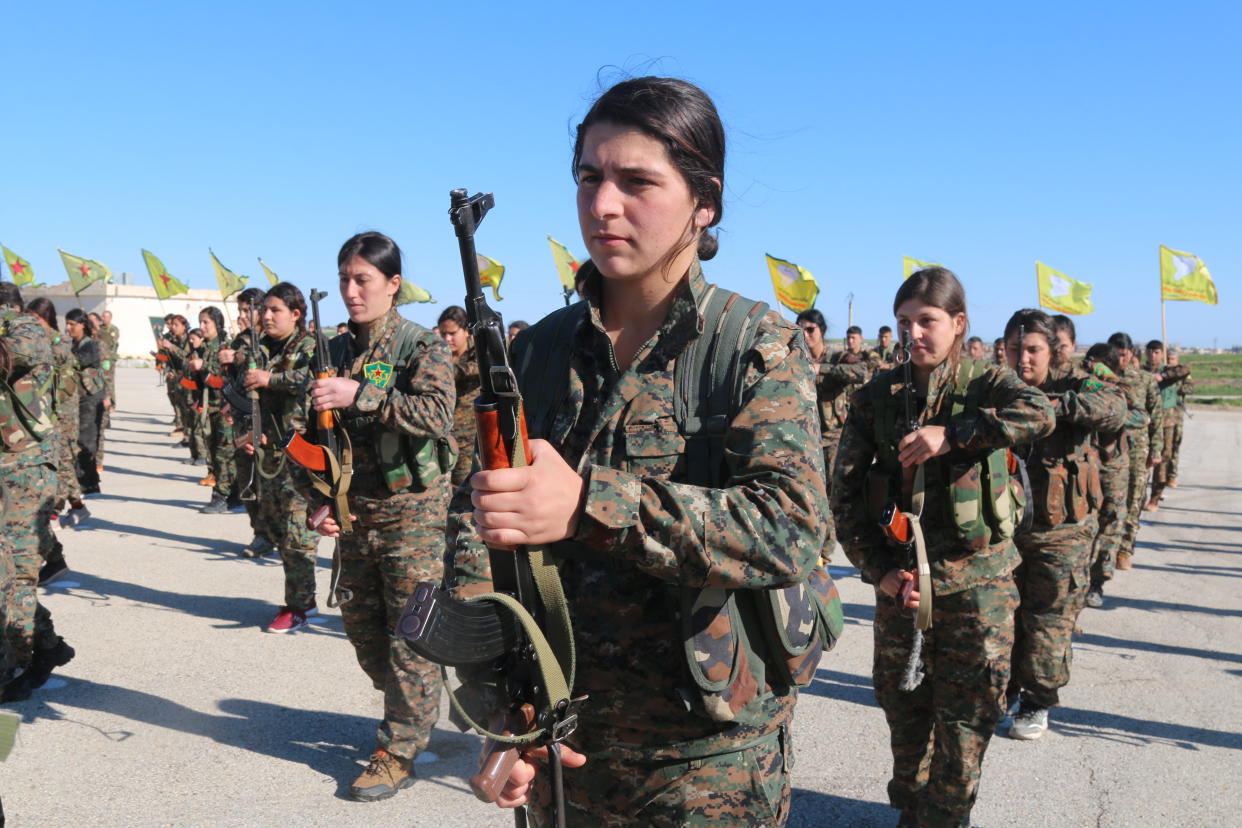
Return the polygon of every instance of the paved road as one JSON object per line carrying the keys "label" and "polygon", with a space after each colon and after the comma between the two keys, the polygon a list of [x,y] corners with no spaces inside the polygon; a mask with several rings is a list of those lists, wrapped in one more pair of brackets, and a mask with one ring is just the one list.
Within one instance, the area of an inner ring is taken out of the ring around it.
{"label": "paved road", "polygon": [[[283,637],[262,633],[282,594],[280,565],[237,556],[249,533],[244,516],[203,516],[195,510],[208,496],[196,483],[201,470],[180,464],[184,451],[170,446],[168,405],[149,370],[123,369],[118,374],[120,410],[109,433],[103,495],[90,500],[91,528],[61,533],[73,573],[42,596],[78,657],[30,700],[10,706],[25,718],[14,755],[0,769],[0,790],[11,825],[200,826],[306,825],[511,826],[509,817],[473,800],[463,784],[477,751],[477,740],[440,721],[414,787],[383,803],[358,804],[342,797],[372,746],[381,700],[358,668],[333,610],[309,631]],[[983,826],[1237,826],[1242,782],[1242,558],[1242,484],[1234,470],[1242,454],[1242,415],[1199,411],[1188,425],[1181,484],[1142,532],[1135,567],[1110,585],[1106,609],[1085,611],[1074,653],[1074,677],[1043,741],[1023,744],[997,736],[987,757],[975,823]],[[896,821],[883,796],[888,767],[887,730],[869,688],[872,594],[848,568],[839,573],[850,624],[837,651],[826,656],[816,681],[799,703],[794,826],[889,826]],[[328,546],[321,547],[320,596],[326,592]]]}

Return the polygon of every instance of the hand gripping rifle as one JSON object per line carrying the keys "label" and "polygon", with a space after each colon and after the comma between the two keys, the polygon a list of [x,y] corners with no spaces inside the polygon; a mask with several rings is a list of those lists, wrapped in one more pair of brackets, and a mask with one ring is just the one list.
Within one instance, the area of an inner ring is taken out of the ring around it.
{"label": "hand gripping rifle", "polygon": [[[342,534],[350,534],[352,530],[347,496],[352,478],[352,449],[347,433],[340,428],[338,440],[339,417],[335,409],[317,412],[307,432],[314,431],[317,442],[311,442],[292,428],[287,432],[282,447],[287,456],[307,471],[312,487],[324,497],[325,503],[313,512],[307,520],[315,528],[331,512]],[[311,289],[310,295],[315,325],[315,349],[312,367],[316,380],[333,376],[328,350],[328,341],[322,332],[318,302],[328,293]]]}
{"label": "hand gripping rifle", "polygon": [[[549,753],[549,776],[553,793],[553,824],[563,826],[565,817],[559,745],[577,726],[577,712],[585,697],[571,699],[575,659],[569,620],[558,572],[543,547],[530,546],[514,550],[488,549],[493,591],[463,601],[454,599],[442,585],[432,582],[419,583],[395,629],[417,654],[435,663],[464,669],[483,686],[500,686],[508,697],[508,709],[492,715],[489,729],[478,726],[451,691],[454,711],[462,722],[486,736],[479,772],[469,782],[477,798],[493,803],[510,774],[521,748],[546,745]],[[481,286],[474,241],[475,229],[495,202],[491,193],[469,196],[464,188],[451,191],[450,217],[457,235],[467,290],[465,301],[469,329],[474,339],[482,387],[475,404],[480,464],[486,469],[520,467],[531,463],[521,397],[509,358],[502,317],[487,305]],[[515,825],[526,825],[525,812],[520,808],[515,811]]]}
{"label": "hand gripping rifle", "polygon": [[[251,464],[250,477],[239,496],[243,500],[256,500],[260,496],[259,469],[263,461],[262,438],[262,418],[259,392],[256,386],[247,393],[249,408],[250,426],[248,432],[240,438],[238,448],[248,442],[253,446],[253,460]],[[249,332],[250,345],[247,364],[247,372],[258,369],[257,358],[260,346],[257,328],[257,315],[256,310],[252,305],[249,312],[250,317]]]}
{"label": "hand gripping rifle", "polygon": [[[920,464],[914,471],[903,471],[901,493],[910,495],[911,511],[903,514],[897,502],[889,501],[881,514],[880,527],[886,538],[902,555],[901,568],[916,573],[916,580],[904,581],[894,599],[898,606],[904,606],[910,594],[917,585],[920,596],[914,619],[915,628],[910,655],[900,686],[903,691],[913,691],[924,678],[924,666],[921,655],[924,642],[924,632],[932,626],[932,587],[926,547],[921,521],[924,503],[924,466]],[[902,331],[900,349],[894,356],[903,373],[904,416],[896,429],[898,442],[920,427],[912,406],[915,390],[910,355],[910,337],[908,331]]]}

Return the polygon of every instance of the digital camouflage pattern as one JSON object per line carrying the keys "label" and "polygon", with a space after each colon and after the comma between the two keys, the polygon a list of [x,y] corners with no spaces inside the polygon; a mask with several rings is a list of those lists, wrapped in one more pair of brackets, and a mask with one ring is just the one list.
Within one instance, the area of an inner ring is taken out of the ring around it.
{"label": "digital camouflage pattern", "polygon": [[456,388],[456,400],[452,433],[459,453],[452,473],[451,482],[454,489],[462,484],[471,472],[476,446],[476,420],[473,403],[480,393],[481,383],[478,372],[477,356],[472,345],[461,357],[454,359],[454,372]]}
{"label": "digital camouflage pattern", "polygon": [[[958,371],[951,361],[932,370],[926,396],[915,403],[919,425],[946,425],[951,451],[925,464],[925,502],[922,519],[932,574],[933,614],[923,650],[925,678],[912,693],[899,690],[914,638],[913,617],[876,588],[874,687],[889,724],[895,770],[888,786],[890,804],[899,810],[916,813],[921,826],[968,826],[987,745],[1000,716],[1009,679],[1017,592],[1011,573],[1020,560],[1012,540],[1006,539],[973,549],[966,544],[954,501],[964,476],[974,478],[976,490],[983,489],[976,468],[998,449],[1025,444],[1051,434],[1056,424],[1052,405],[1041,391],[1028,386],[1007,368],[976,363],[976,410],[951,418]],[[869,475],[901,480],[902,471],[877,462],[881,456],[896,462],[893,446],[880,446],[881,413],[902,405],[903,372],[893,369],[880,373],[854,395],[839,447],[833,482],[832,506],[841,545],[866,582],[878,585],[887,572],[906,565],[903,553],[888,547],[876,521],[881,504],[869,504]],[[898,505],[909,510],[908,496]]]}
{"label": "digital camouflage pattern", "polygon": [[56,332],[52,332],[54,363],[57,374],[57,415],[58,419],[57,438],[58,447],[56,512],[58,512],[65,502],[77,502],[81,500],[81,490],[75,470],[75,459],[79,429],[79,369],[69,341]]}
{"label": "digital camouflage pattern", "polygon": [[220,338],[216,338],[204,341],[201,354],[204,366],[193,376],[201,388],[203,412],[199,414],[208,467],[216,482],[212,491],[213,496],[227,499],[232,491],[236,475],[233,419],[223,397],[224,369],[220,362]]}
{"label": "digital camouflage pattern", "polygon": [[[732,786],[717,763],[736,763],[748,744],[779,732],[791,719],[796,693],[762,690],[733,724],[714,721],[703,710],[683,652],[679,604],[685,591],[706,588],[750,590],[789,586],[805,579],[822,552],[827,506],[812,373],[795,328],[772,311],[764,317],[745,360],[740,405],[723,439],[727,486],[711,488],[687,484],[686,443],[675,422],[674,361],[703,330],[698,303],[708,287],[697,262],[677,288],[666,320],[628,365],[614,370],[615,354],[600,317],[600,275],[592,268],[583,284],[590,311],[562,347],[570,349],[568,389],[551,419],[547,439],[584,478],[587,490],[576,536],[554,545],[569,606],[578,657],[574,695],[589,695],[571,743],[591,758],[584,767],[566,772],[567,788],[589,792],[579,797],[578,821],[632,818],[646,786],[666,768],[675,775],[702,764],[710,772],[669,789],[656,811],[677,815],[691,808],[703,811],[701,823],[687,817],[685,824],[773,824],[773,805],[745,795],[704,805],[709,784]],[[489,577],[487,552],[475,532],[467,485],[455,497],[449,520],[451,586],[471,592]],[[756,783],[766,791],[787,786],[786,768],[766,763]],[[515,364],[525,363],[524,348],[536,338],[537,325],[514,340]],[[653,814],[651,824],[679,824],[675,815],[662,822]],[[610,801],[630,810],[611,815]],[[589,793],[613,786],[607,798]],[[538,369],[521,383],[538,381]],[[622,773],[620,762],[637,769]]]}
{"label": "digital camouflage pattern", "polygon": [[911,613],[898,608],[893,600],[876,589],[873,679],[876,697],[888,720],[894,772],[886,788],[891,806],[901,811],[915,813],[923,828],[968,828],[980,780],[982,762],[992,734],[1001,717],[1008,683],[1018,593],[1010,573],[975,582],[972,587],[935,597],[931,629],[927,631],[922,655],[926,677],[911,693],[898,689],[909,658],[914,627]]}
{"label": "digital camouflage pattern", "polygon": [[1158,502],[1170,480],[1175,480],[1177,475],[1177,463],[1182,437],[1185,414],[1184,396],[1194,392],[1190,368],[1183,365],[1172,366],[1166,364],[1159,367],[1158,373],[1163,377],[1158,382],[1163,414],[1161,463],[1153,469],[1151,498]]}
{"label": "digital camouflage pattern", "polygon": [[105,396],[105,381],[101,371],[101,352],[98,342],[86,335],[72,344],[72,352],[77,363],[80,391],[78,401],[78,432],[76,438],[75,473],[81,488],[98,487],[99,483],[97,450],[103,425],[103,412],[102,401]]}
{"label": "digital camouflage pattern", "polygon": [[[590,763],[600,763],[593,774],[582,774],[584,768],[565,771],[566,826],[589,828],[600,826],[652,826],[656,828],[735,828],[742,825],[763,826],[784,825],[788,817],[791,798],[790,771],[794,762],[788,727],[783,727],[747,749],[696,759],[673,759],[656,763],[624,758],[596,757]],[[530,809],[532,826],[549,826],[550,790],[545,774],[536,778]]]}
{"label": "digital camouflage pattern", "polygon": [[255,529],[268,538],[279,551],[285,575],[284,604],[295,609],[306,609],[315,603],[315,567],[319,535],[307,527],[309,481],[300,467],[286,459],[279,449],[288,430],[305,419],[308,402],[307,391],[313,378],[311,366],[316,339],[304,331],[297,331],[281,342],[266,336],[259,341],[264,353],[261,361],[270,373],[268,385],[260,391],[260,405],[264,417],[263,434],[267,440],[261,471],[269,474],[276,468],[281,469],[273,479],[260,479],[260,493]]}
{"label": "digital camouflage pattern", "polygon": [[1149,456],[1159,456],[1163,450],[1163,426],[1164,412],[1157,382],[1151,373],[1143,369],[1135,362],[1131,362],[1122,374],[1122,386],[1130,405],[1143,413],[1143,422],[1139,426],[1127,421],[1127,434],[1129,445],[1130,477],[1127,495],[1127,513],[1123,526],[1122,537],[1117,552],[1133,555],[1141,516],[1147,493],[1147,484],[1150,470],[1147,465]]}
{"label": "digital camouflage pattern", "polygon": [[96,450],[96,463],[103,466],[105,454],[106,430],[110,425],[110,416],[116,405],[116,386],[115,379],[119,347],[120,332],[116,326],[101,324],[94,335],[101,347],[101,372],[105,388],[104,397],[110,401],[109,407],[103,409],[101,419]]}
{"label": "digital camouflage pattern", "polygon": [[[426,746],[438,715],[441,686],[440,668],[416,656],[405,641],[391,634],[408,598],[419,581],[440,581],[444,570],[444,524],[449,494],[447,474],[440,474],[424,488],[415,481],[406,491],[392,492],[376,449],[385,432],[413,439],[443,439],[450,434],[455,396],[452,360],[447,346],[424,328],[404,320],[394,308],[371,326],[366,342],[358,340],[355,329],[330,341],[331,357],[340,374],[363,384],[353,405],[339,412],[353,446],[355,474],[349,494],[350,512],[356,516],[352,534],[340,537],[339,550],[341,561],[340,586],[353,594],[340,608],[346,632],[360,664],[376,688],[384,691],[384,716],[377,733],[377,746],[403,759],[411,759]],[[367,371],[368,366],[387,365],[388,371]]]}
{"label": "digital camouflage pattern", "polygon": [[[869,380],[873,369],[878,363],[878,357],[870,360],[866,354],[852,354],[847,351],[831,352],[826,348],[818,361],[813,361],[817,372],[815,380],[821,432],[821,446],[823,452],[827,492],[831,495],[831,479],[840,435],[848,414],[850,394]],[[829,512],[828,519],[828,534],[825,541],[824,554],[825,559],[830,557],[836,539],[834,526]]]}
{"label": "digital camouflage pattern", "polygon": [[[12,547],[4,570],[13,572],[5,615],[4,634],[11,657],[4,659],[22,667],[29,664],[36,647],[45,648],[57,643],[50,615],[37,601],[38,572],[46,557],[57,545],[49,524],[56,495],[56,464],[59,455],[56,449],[54,380],[55,370],[52,342],[48,331],[34,316],[0,307],[0,331],[13,363],[0,395],[4,439],[0,457],[0,486],[4,493],[3,535]],[[18,398],[22,406],[34,419],[52,428],[39,438],[21,423],[11,423],[14,400],[10,396]],[[25,437],[16,438],[19,428]]]}

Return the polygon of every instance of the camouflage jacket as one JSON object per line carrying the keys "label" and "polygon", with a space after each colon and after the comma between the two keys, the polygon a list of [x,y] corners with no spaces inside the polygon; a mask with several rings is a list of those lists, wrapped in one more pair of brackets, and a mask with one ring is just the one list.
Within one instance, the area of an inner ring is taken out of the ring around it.
{"label": "camouflage jacket", "polygon": [[816,387],[821,429],[821,441],[824,446],[834,442],[848,415],[850,393],[867,382],[876,363],[870,361],[867,354],[852,355],[844,351],[829,353],[826,348],[817,363]]}
{"label": "camouflage jacket", "polygon": [[105,382],[102,372],[102,357],[100,343],[88,336],[84,336],[79,340],[75,341],[71,347],[72,353],[77,362],[79,378],[79,391],[86,396],[92,396],[105,390]]}
{"label": "camouflage jacket", "polygon": [[315,337],[308,332],[296,331],[281,342],[265,335],[259,342],[264,355],[256,363],[265,365],[270,374],[267,387],[260,389],[260,404],[264,422],[262,428],[270,446],[278,446],[289,429],[304,424],[308,415],[309,396],[308,391],[313,378],[312,363],[315,347]]}
{"label": "camouflage jacket", "polygon": [[187,373],[186,362],[189,358],[190,347],[187,336],[178,337],[170,332],[163,336],[173,347],[164,347],[159,350],[168,355],[169,359],[166,368],[166,374],[171,379],[178,379]]}
{"label": "camouflage jacket", "polygon": [[54,358],[54,365],[57,376],[56,387],[56,401],[57,411],[61,410],[68,404],[76,405],[79,387],[79,370],[69,342],[57,332],[53,331],[51,335]]}
{"label": "camouflage jacket", "polygon": [[887,347],[882,347],[878,345],[869,352],[868,356],[878,370],[882,369],[881,366],[893,367],[897,346],[897,342],[891,342]]}
{"label": "camouflage jacket", "polygon": [[1103,363],[1096,363],[1089,369],[1081,369],[1110,385],[1115,386],[1125,405],[1125,412],[1120,425],[1113,429],[1097,429],[1092,432],[1091,439],[1092,446],[1097,453],[1098,459],[1102,464],[1110,464],[1128,454],[1128,439],[1126,433],[1127,424],[1136,420],[1139,412],[1132,407],[1120,377]]}
{"label": "camouflage jacket", "polygon": [[1185,397],[1193,392],[1194,386],[1190,367],[1183,365],[1172,366],[1164,364],[1156,371],[1161,377],[1158,383],[1165,418],[1181,422],[1184,414]]}
{"label": "camouflage jacket", "polygon": [[101,344],[105,351],[101,358],[108,363],[103,370],[111,370],[115,367],[114,363],[118,355],[119,341],[119,329],[114,325],[107,324],[99,326],[96,332],[95,337]]}
{"label": "camouflage jacket", "polygon": [[458,444],[459,451],[472,453],[476,434],[476,423],[473,404],[480,392],[481,382],[478,371],[477,356],[472,345],[461,357],[454,359],[454,373],[456,393],[454,416],[453,434]]}
{"label": "camouflage jacket", "polygon": [[0,387],[0,467],[12,467],[41,462],[42,438],[33,435],[18,413],[22,409],[35,423],[50,429],[55,423],[54,375],[56,370],[50,332],[34,315],[0,306],[0,333],[11,358],[11,366]]}
{"label": "camouflage jacket", "polygon": [[1056,416],[1056,427],[1053,433],[1023,447],[1018,452],[1026,459],[1031,488],[1027,495],[1035,503],[1035,518],[1031,531],[1046,531],[1070,523],[1080,523],[1088,513],[1098,510],[1104,497],[1099,482],[1098,458],[1092,450],[1093,433],[1100,432],[1114,434],[1123,427],[1127,412],[1127,401],[1120,387],[1076,367],[1055,372],[1039,387],[1051,400]]}
{"label": "camouflage jacket", "polygon": [[[993,450],[1028,443],[1050,434],[1056,425],[1052,405],[1041,391],[1026,385],[1012,370],[988,364],[980,381],[984,391],[975,417],[962,417],[950,427],[951,401],[955,377],[950,361],[932,370],[926,400],[920,399],[918,424],[948,426],[950,452],[925,463],[925,502],[922,520],[936,595],[963,591],[1014,569],[1019,561],[1016,549],[1009,539],[972,553],[961,542],[953,517],[949,473],[956,467],[978,463]],[[853,396],[849,416],[841,437],[831,492],[838,539],[852,564],[859,569],[865,582],[876,584],[892,569],[907,565],[897,552],[888,546],[878,524],[878,513],[884,504],[869,504],[868,473],[900,475],[900,471],[879,468],[879,454],[876,399],[904,394],[902,370],[892,369],[881,372]],[[899,505],[904,511],[909,509],[908,497]]]}
{"label": "camouflage jacket", "polygon": [[223,394],[223,384],[226,380],[224,369],[220,362],[221,338],[218,336],[211,339],[205,339],[201,347],[193,355],[203,360],[203,366],[193,377],[199,384],[201,399],[207,400],[207,411],[212,412],[220,412],[225,402]]}
{"label": "camouflage jacket", "polygon": [[1130,421],[1126,422],[1131,437],[1138,436],[1145,427],[1150,456],[1158,456],[1163,449],[1163,427],[1164,411],[1157,382],[1153,374],[1143,369],[1136,362],[1131,362],[1124,371],[1122,377],[1122,386],[1132,407],[1140,409],[1145,416],[1141,425],[1136,426]]}
{"label": "camouflage jacket", "polygon": [[329,353],[338,375],[360,382],[358,393],[352,405],[338,412],[352,442],[354,470],[353,492],[378,494],[387,492],[377,451],[381,433],[390,432],[408,438],[445,438],[450,432],[453,421],[455,390],[451,355],[446,345],[425,328],[405,319],[393,308],[373,324],[366,345],[361,347],[352,322],[349,333],[329,339]]}
{"label": "camouflage jacket", "polygon": [[[796,694],[761,693],[746,709],[762,714],[763,726],[725,725],[688,710],[685,694],[691,686],[677,612],[683,587],[762,589],[801,582],[817,562],[825,535],[827,514],[813,375],[795,329],[773,311],[765,315],[746,358],[741,400],[725,436],[726,485],[719,489],[686,484],[685,441],[675,420],[674,362],[704,325],[696,304],[708,286],[696,262],[678,288],[665,321],[626,367],[620,367],[600,317],[600,278],[594,270],[584,283],[590,313],[563,346],[571,351],[567,393],[552,418],[547,439],[585,480],[583,508],[575,536],[552,545],[559,559],[579,657],[574,694],[589,694],[573,743],[590,754],[652,759],[705,756],[733,750],[789,721]],[[468,484],[460,488],[449,511],[449,582],[465,590],[489,578],[487,551],[475,532]],[[535,328],[519,335],[514,344],[515,363],[520,365]]]}

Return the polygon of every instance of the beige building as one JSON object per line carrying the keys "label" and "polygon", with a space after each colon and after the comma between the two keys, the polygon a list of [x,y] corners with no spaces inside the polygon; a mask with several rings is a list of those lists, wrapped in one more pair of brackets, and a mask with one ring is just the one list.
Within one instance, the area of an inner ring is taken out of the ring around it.
{"label": "beige building", "polygon": [[237,330],[237,306],[232,296],[227,303],[223,302],[219,290],[192,289],[187,293],[162,301],[157,298],[153,286],[124,283],[131,277],[123,273],[116,282],[92,284],[78,296],[74,295],[71,284],[67,281],[57,285],[34,288],[27,286],[21,288],[23,301],[27,301],[42,295],[54,303],[63,330],[64,313],[78,306],[88,312],[102,313],[107,310],[113,313],[112,323],[121,331],[118,353],[121,358],[150,358],[156,346],[152,325],[161,324],[165,314],[179,314],[186,317],[191,329],[197,326],[198,314],[205,306],[214,305],[222,310],[230,331]]}

